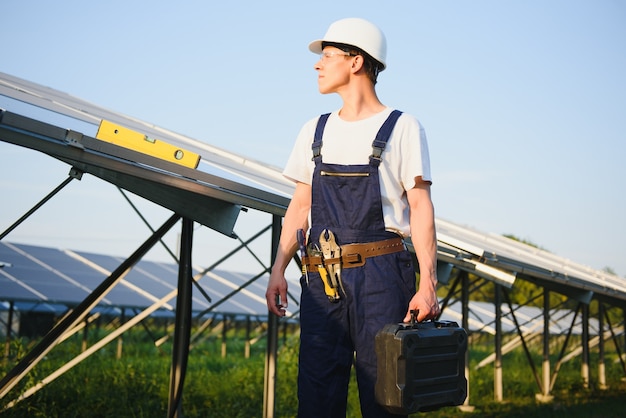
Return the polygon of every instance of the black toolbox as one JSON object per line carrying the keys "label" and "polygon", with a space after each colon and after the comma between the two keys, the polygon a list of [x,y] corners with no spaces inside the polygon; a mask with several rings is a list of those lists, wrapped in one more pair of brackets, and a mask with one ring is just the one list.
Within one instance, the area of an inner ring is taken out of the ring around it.
{"label": "black toolbox", "polygon": [[406,414],[435,410],[441,407],[459,405],[463,404],[467,395],[467,381],[465,377],[465,360],[468,342],[466,331],[453,321],[429,321],[418,323],[413,321],[409,323],[388,324],[375,336],[375,347],[377,358],[377,379],[375,389],[376,400],[390,412],[397,414]]}

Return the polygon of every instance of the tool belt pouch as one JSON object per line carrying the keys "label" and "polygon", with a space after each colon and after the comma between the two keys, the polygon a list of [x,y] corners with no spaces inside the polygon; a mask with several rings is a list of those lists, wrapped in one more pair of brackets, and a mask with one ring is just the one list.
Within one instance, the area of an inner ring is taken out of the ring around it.
{"label": "tool belt pouch", "polygon": [[396,414],[407,414],[435,410],[445,406],[462,405],[467,395],[467,381],[465,377],[465,362],[467,347],[467,333],[454,321],[429,321],[419,323],[400,323],[387,325],[375,336],[375,349],[377,357],[377,380],[375,386],[375,395],[377,402],[390,412]]}

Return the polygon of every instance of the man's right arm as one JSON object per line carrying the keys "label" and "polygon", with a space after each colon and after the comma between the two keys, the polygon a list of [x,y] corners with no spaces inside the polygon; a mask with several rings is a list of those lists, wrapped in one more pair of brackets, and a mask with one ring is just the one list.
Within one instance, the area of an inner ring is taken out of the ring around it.
{"label": "man's right arm", "polygon": [[287,267],[294,255],[298,247],[296,236],[296,231],[299,229],[308,230],[308,216],[311,205],[311,186],[302,182],[298,182],[284,218],[276,258],[273,264],[266,293],[266,300],[269,311],[279,316],[284,316],[288,304],[287,297],[287,283],[284,274]]}

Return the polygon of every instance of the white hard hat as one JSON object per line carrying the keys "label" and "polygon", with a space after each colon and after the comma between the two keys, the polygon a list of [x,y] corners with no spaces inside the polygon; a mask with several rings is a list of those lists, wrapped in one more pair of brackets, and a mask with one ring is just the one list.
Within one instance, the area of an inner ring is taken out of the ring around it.
{"label": "white hard hat", "polygon": [[323,39],[315,40],[309,44],[309,49],[319,55],[322,51],[322,43],[325,42],[345,44],[357,47],[365,52],[383,65],[380,71],[384,70],[386,66],[386,39],[384,33],[374,24],[366,20],[358,18],[345,18],[332,23],[329,27]]}

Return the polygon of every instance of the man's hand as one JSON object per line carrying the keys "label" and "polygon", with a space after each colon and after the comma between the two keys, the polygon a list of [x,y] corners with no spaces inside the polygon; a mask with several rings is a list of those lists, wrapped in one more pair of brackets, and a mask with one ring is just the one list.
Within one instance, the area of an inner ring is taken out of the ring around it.
{"label": "man's hand", "polygon": [[429,286],[424,286],[414,295],[409,303],[409,306],[403,322],[408,323],[411,319],[411,310],[418,310],[418,314],[415,321],[419,322],[430,319],[434,319],[440,314],[440,308],[435,290]]}
{"label": "man's hand", "polygon": [[287,296],[287,291],[288,285],[283,273],[273,273],[271,274],[266,292],[266,302],[270,312],[280,317],[285,316],[288,305]]}

